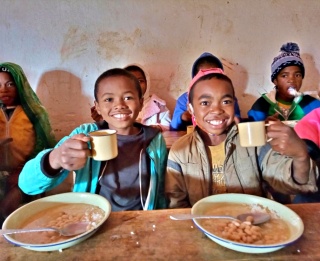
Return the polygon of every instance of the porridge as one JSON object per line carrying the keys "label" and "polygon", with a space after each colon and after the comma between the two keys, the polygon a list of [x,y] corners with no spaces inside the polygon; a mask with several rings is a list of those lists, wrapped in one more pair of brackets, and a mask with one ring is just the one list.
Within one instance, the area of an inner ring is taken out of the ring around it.
{"label": "porridge", "polygon": [[202,214],[215,215],[227,215],[235,217],[242,213],[259,212],[266,212],[271,215],[271,219],[267,222],[256,226],[251,224],[250,216],[245,222],[237,221],[231,221],[227,219],[216,219],[198,220],[197,222],[210,233],[229,240],[248,244],[265,245],[274,244],[286,241],[290,238],[290,228],[288,224],[269,210],[261,207],[254,207],[249,205],[236,203],[212,203],[207,208],[208,210]]}
{"label": "porridge", "polygon": [[[25,221],[21,226],[21,228],[34,228],[45,227],[62,228],[68,224],[78,222],[88,222],[87,232],[88,231],[95,228],[103,219],[106,213],[101,209],[99,207],[88,204],[82,203],[66,203],[51,207],[40,212],[32,216]],[[53,231],[47,231],[43,232],[38,232],[15,234],[13,237],[21,242],[33,244],[46,244],[66,240],[70,238],[62,236],[58,233]]]}

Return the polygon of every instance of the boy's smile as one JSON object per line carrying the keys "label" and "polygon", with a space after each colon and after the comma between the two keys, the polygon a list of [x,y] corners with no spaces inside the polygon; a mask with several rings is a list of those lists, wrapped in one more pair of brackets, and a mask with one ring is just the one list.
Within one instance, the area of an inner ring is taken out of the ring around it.
{"label": "boy's smile", "polygon": [[99,84],[99,90],[97,94],[98,101],[95,102],[95,105],[99,114],[101,114],[104,120],[109,123],[109,128],[112,129],[117,130],[117,133],[121,135],[126,135],[135,134],[137,130],[133,127],[133,123],[134,123],[142,107],[143,99],[139,99],[138,91],[136,89],[134,81],[124,76],[113,76],[115,77],[104,78]]}
{"label": "boy's smile", "polygon": [[196,122],[200,129],[211,135],[219,135],[224,134],[226,129],[233,123],[234,117],[234,100],[233,87],[227,81],[220,79],[215,78],[211,78],[211,79],[198,82],[193,88],[195,88],[193,92],[194,92],[192,103],[194,110],[194,114]]}

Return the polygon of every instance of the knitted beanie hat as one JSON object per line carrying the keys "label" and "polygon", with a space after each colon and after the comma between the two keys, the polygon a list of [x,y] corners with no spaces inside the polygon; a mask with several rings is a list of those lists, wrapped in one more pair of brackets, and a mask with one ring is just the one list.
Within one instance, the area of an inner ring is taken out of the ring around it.
{"label": "knitted beanie hat", "polygon": [[280,50],[280,54],[274,58],[271,67],[271,79],[272,83],[273,81],[277,76],[282,69],[289,66],[299,66],[301,70],[302,76],[304,79],[305,71],[304,65],[299,52],[300,51],[299,46],[295,43],[289,42],[287,43],[282,45],[281,49]]}

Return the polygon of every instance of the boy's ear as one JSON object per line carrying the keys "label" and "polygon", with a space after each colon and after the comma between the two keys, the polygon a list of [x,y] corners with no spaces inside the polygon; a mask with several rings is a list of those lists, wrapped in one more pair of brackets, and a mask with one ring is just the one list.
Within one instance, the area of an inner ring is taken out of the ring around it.
{"label": "boy's ear", "polygon": [[192,114],[193,115],[194,114],[194,110],[192,105],[190,102],[188,105],[188,109],[191,115]]}
{"label": "boy's ear", "polygon": [[277,85],[277,79],[274,79],[273,82],[276,87]]}
{"label": "boy's ear", "polygon": [[99,105],[97,101],[94,101],[95,108],[98,114],[101,115],[100,109]]}

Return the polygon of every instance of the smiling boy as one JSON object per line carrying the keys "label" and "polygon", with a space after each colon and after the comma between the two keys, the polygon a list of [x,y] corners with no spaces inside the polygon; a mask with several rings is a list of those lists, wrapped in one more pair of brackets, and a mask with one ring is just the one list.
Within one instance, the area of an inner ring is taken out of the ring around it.
{"label": "smiling boy", "polygon": [[167,165],[165,192],[168,198],[170,208],[191,207],[199,200],[210,195],[224,193],[243,193],[264,196],[263,184],[267,184],[276,190],[289,194],[294,194],[301,191],[316,191],[315,180],[315,167],[313,161],[309,157],[305,143],[296,134],[293,129],[279,121],[269,125],[267,133],[268,137],[272,138],[271,142],[261,147],[241,147],[237,127],[234,123],[234,90],[231,80],[225,75],[221,69],[200,70],[191,82],[188,95],[190,113],[194,116],[195,131],[184,136],[174,143],[170,150]]}
{"label": "smiling boy", "polygon": [[[70,170],[75,172],[74,192],[89,192],[99,194],[108,199],[112,207],[112,211],[166,208],[166,202],[164,196],[164,175],[167,152],[165,142],[161,134],[157,128],[141,125],[135,121],[141,109],[143,102],[141,87],[137,79],[128,71],[116,68],[107,71],[100,75],[96,81],[94,91],[96,111],[102,115],[104,121],[97,123],[84,124],[75,129],[69,136],[62,139],[54,149],[46,150],[38,154],[36,158],[28,162],[22,172],[19,179],[19,186],[27,194],[37,194],[51,189],[60,184],[67,176]],[[90,158],[89,141],[88,133],[99,129],[112,129],[117,131],[118,155],[115,159],[104,162],[96,161]]]}

